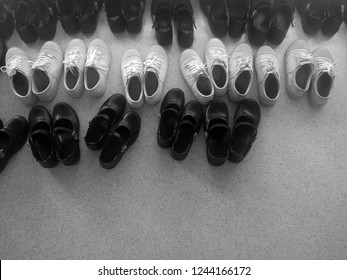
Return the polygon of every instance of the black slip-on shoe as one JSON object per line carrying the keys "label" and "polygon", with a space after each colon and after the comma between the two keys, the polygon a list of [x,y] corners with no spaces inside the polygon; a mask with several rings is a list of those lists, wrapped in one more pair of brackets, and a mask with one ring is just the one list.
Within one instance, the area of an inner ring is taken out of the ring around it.
{"label": "black slip-on shoe", "polygon": [[220,38],[225,36],[228,30],[227,20],[228,22],[228,20],[226,12],[226,4],[225,6],[224,0],[200,0],[200,4],[201,8],[208,20],[209,25],[212,32],[216,37]]}
{"label": "black slip-on shoe", "polygon": [[195,25],[193,9],[190,0],[174,0],[173,3],[173,15],[175,22],[177,30],[177,37],[178,43],[181,47],[185,48],[189,48],[193,44],[194,36],[194,27]]}
{"label": "black slip-on shoe", "polygon": [[145,5],[146,1],[144,0],[127,0],[123,2],[123,13],[126,23],[127,31],[132,34],[135,34],[140,32],[142,28],[143,20],[143,14],[145,9]]}
{"label": "black slip-on shoe", "polygon": [[159,124],[157,132],[157,141],[160,146],[166,148],[171,147],[183,110],[184,106],[185,100],[184,92],[178,88],[174,88],[169,91],[165,96],[161,104],[160,111],[159,120]]}
{"label": "black slip-on shoe", "polygon": [[305,33],[309,35],[313,35],[317,33],[321,28],[326,18],[325,1],[326,0],[296,0],[296,6],[299,13],[300,13],[302,26]]}
{"label": "black slip-on shoe", "polygon": [[217,99],[211,101],[207,107],[205,114],[205,120],[204,124],[206,141],[206,151],[208,162],[213,165],[218,166],[224,164],[227,160],[229,156],[229,147],[231,136],[229,125],[229,114],[228,109],[226,104],[223,100]]}
{"label": "black slip-on shoe", "polygon": [[16,116],[8,121],[5,126],[0,129],[0,174],[5,168],[10,158],[21,149],[26,142],[28,137],[29,130],[29,126],[27,121],[24,117],[20,116]]}
{"label": "black slip-on shoe", "polygon": [[48,0],[32,0],[33,2],[33,25],[35,28],[39,38],[46,41],[52,40],[55,36],[56,32],[56,21],[57,21],[56,17],[53,13],[53,8],[50,1]]}
{"label": "black slip-on shoe", "polygon": [[79,27],[82,33],[88,34],[92,34],[95,32],[97,25],[97,21],[99,10],[102,7],[99,7],[98,2],[95,0],[79,0],[78,5],[77,14],[77,18],[79,22]]}
{"label": "black slip-on shoe", "polygon": [[261,112],[260,107],[258,102],[252,99],[245,99],[241,101],[236,110],[234,119],[234,123],[230,145],[229,156],[229,160],[234,163],[239,163],[246,157],[250,150],[254,141],[256,140],[257,132],[261,116]]}
{"label": "black slip-on shoe", "polygon": [[172,23],[172,13],[171,15],[172,8],[172,4],[171,0],[152,0],[151,7],[151,14],[153,22],[153,27],[155,30],[157,40],[160,45],[164,46],[171,45],[173,36]]}
{"label": "black slip-on shoe", "polygon": [[78,5],[78,0],[61,0],[57,2],[57,14],[62,26],[64,30],[67,34],[74,34],[78,32],[79,32],[80,28],[79,27],[79,20],[77,19]]}
{"label": "black slip-on shoe", "polygon": [[250,43],[254,45],[260,45],[264,44],[268,34],[272,20],[272,7],[271,0],[251,0],[250,18],[249,23],[249,27],[248,38]]}
{"label": "black slip-on shoe", "polygon": [[103,146],[110,128],[115,124],[119,122],[123,116],[126,104],[125,97],[121,94],[114,94],[105,101],[100,108],[96,116],[89,122],[89,126],[86,135],[84,139],[86,144],[89,149],[94,150],[100,150]]}
{"label": "black slip-on shoe", "polygon": [[100,155],[99,160],[101,166],[106,169],[110,169],[115,167],[121,159],[126,151],[132,146],[137,139],[141,128],[141,119],[137,112],[130,111],[124,115],[123,119],[117,124],[111,128],[104,145]]}
{"label": "black slip-on shoe", "polygon": [[248,22],[249,18],[250,0],[226,0],[229,12],[229,20],[228,33],[230,37],[235,38],[240,38],[244,32],[246,26]]}
{"label": "black slip-on shoe", "polygon": [[327,36],[332,36],[339,31],[341,25],[343,20],[343,0],[328,0],[325,2],[326,8],[326,17],[325,21],[324,21],[321,29],[323,34]]}
{"label": "black slip-on shoe", "polygon": [[7,50],[7,46],[5,42],[1,38],[0,41],[0,67],[4,66],[5,65],[5,61]]}
{"label": "black slip-on shoe", "polygon": [[4,4],[6,3],[2,1],[0,1],[0,38],[5,39],[9,38],[13,34],[14,26],[14,21],[12,12],[9,10],[8,5]]}
{"label": "black slip-on shoe", "polygon": [[125,20],[123,16],[122,5],[123,7],[123,1],[125,0],[105,0],[105,7],[108,24],[109,24],[110,28],[113,33],[121,33],[126,30],[125,29]]}
{"label": "black slip-on shoe", "polygon": [[18,33],[21,39],[26,43],[32,43],[36,41],[38,36],[37,35],[35,28],[33,25],[33,13],[32,6],[29,0],[20,0],[17,4],[15,12],[15,26]]}

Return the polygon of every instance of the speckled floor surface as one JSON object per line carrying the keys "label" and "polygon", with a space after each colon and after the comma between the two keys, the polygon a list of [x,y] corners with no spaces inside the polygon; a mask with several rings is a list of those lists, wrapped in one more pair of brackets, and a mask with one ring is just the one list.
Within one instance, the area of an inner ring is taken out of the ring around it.
{"label": "speckled floor surface", "polygon": [[[142,129],[138,140],[114,170],[103,170],[97,161],[99,153],[89,151],[81,140],[82,159],[78,165],[71,167],[62,165],[50,170],[43,169],[36,163],[27,146],[14,156],[0,177],[0,259],[258,259],[347,259],[347,97],[345,87],[347,68],[347,29],[344,23],[338,34],[329,39],[319,33],[312,38],[303,33],[299,17],[296,13],[295,28],[291,27],[284,42],[275,49],[281,64],[281,95],[276,105],[270,108],[262,107],[262,118],[257,139],[248,157],[239,166],[229,163],[217,168],[209,165],[206,160],[204,134],[200,132],[186,160],[182,162],[173,160],[168,151],[159,147],[156,140],[159,106],[151,107],[147,105],[139,112],[142,118]],[[306,39],[312,50],[320,45],[329,48],[337,63],[336,80],[331,99],[325,107],[318,109],[312,107],[307,97],[297,101],[290,99],[285,91],[284,54],[289,44],[297,38]],[[45,105],[50,109],[59,101],[66,101],[75,108],[81,120],[81,136],[85,135],[89,121],[106,98],[117,92],[124,93],[120,73],[121,57],[128,48],[136,48],[144,55],[156,41],[147,2],[143,30],[139,35],[131,36],[127,34],[113,35],[108,27],[104,11],[99,18],[97,30],[92,36],[76,35],[88,44],[93,38],[101,38],[109,43],[113,57],[109,81],[105,95],[97,100],[85,95],[78,99],[72,99],[64,93],[62,80],[55,100]],[[28,115],[30,109],[18,102],[10,90],[7,76],[0,73],[0,118],[6,122],[16,114]],[[163,92],[175,87],[183,88],[188,101],[192,96],[180,74],[178,61],[181,51],[174,36],[174,44],[166,49],[169,57],[169,69]],[[193,0],[197,27],[193,48],[202,56],[207,42],[212,34],[198,4]],[[34,59],[43,43],[39,41],[31,46],[24,45],[16,32],[6,44],[23,48]],[[72,38],[64,33],[59,23],[55,39],[64,51]],[[237,43],[247,41],[246,34],[238,41],[226,36],[223,40],[230,54]],[[236,107],[225,97],[232,117]],[[250,97],[258,99],[255,82]]]}

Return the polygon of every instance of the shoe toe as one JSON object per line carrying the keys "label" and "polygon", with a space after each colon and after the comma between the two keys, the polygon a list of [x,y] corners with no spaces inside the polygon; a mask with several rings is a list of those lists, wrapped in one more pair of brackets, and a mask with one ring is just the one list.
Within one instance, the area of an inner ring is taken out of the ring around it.
{"label": "shoe toe", "polygon": [[313,51],[312,55],[315,57],[322,57],[329,58],[327,59],[333,60],[332,54],[330,52],[327,48],[322,47],[318,47],[317,49]]}
{"label": "shoe toe", "polygon": [[199,56],[197,52],[192,49],[187,49],[181,54],[180,61],[181,63],[194,56]]}
{"label": "shoe toe", "polygon": [[297,40],[295,41],[289,46],[287,51],[288,53],[294,50],[299,49],[304,49],[309,50],[309,48],[306,42],[302,40]]}

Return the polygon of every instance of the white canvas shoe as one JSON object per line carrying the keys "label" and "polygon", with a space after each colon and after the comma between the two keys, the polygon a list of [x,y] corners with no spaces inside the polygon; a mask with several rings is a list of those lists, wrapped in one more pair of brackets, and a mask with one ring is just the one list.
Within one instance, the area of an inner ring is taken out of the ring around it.
{"label": "white canvas shoe", "polygon": [[32,85],[31,68],[29,64],[29,58],[27,54],[21,49],[14,47],[6,52],[6,66],[1,68],[2,71],[7,73],[10,80],[10,85],[11,89],[17,98],[26,105],[29,106],[33,105],[37,101],[37,97],[32,93]]}
{"label": "white canvas shoe", "polygon": [[134,109],[138,109],[142,108],[144,104],[143,83],[143,60],[140,53],[134,49],[130,49],[124,54],[121,65],[121,69],[123,81],[123,83],[125,90],[125,95],[127,102],[130,107]]}
{"label": "white canvas shoe", "polygon": [[223,96],[227,92],[228,80],[228,75],[229,69],[227,52],[225,46],[222,41],[216,38],[212,38],[208,42],[205,53],[205,58],[207,69],[213,83],[214,88],[216,96]]}
{"label": "white canvas shoe", "polygon": [[86,47],[83,41],[79,39],[73,39],[69,44],[66,50],[63,63],[64,63],[64,86],[70,96],[75,97],[79,97],[83,94],[84,90],[84,73],[83,75],[86,58]]}
{"label": "white canvas shoe", "polygon": [[180,67],[182,75],[189,87],[190,87],[195,98],[204,105],[208,103],[213,99],[214,95],[214,86],[205,66],[202,62],[198,54],[194,50],[190,49],[186,49],[181,55],[180,62]]}
{"label": "white canvas shoe", "polygon": [[163,85],[167,74],[168,62],[167,55],[164,48],[158,45],[156,45],[151,47],[146,57],[144,64],[144,74],[143,78],[144,86],[144,96],[146,103],[150,105],[154,105],[158,103],[161,99],[162,95]]}
{"label": "white canvas shoe", "polygon": [[229,78],[228,95],[230,99],[234,102],[239,102],[247,97],[250,90],[252,88],[254,72],[253,67],[253,55],[251,47],[247,44],[244,43],[239,45],[232,51],[229,62]]}
{"label": "white canvas shoe", "polygon": [[32,88],[33,92],[41,101],[46,102],[51,101],[56,95],[61,74],[63,66],[63,54],[58,44],[52,41],[47,41],[42,47],[37,58],[32,66],[32,73],[33,83]]}
{"label": "white canvas shoe", "polygon": [[100,97],[105,93],[107,84],[109,70],[111,65],[112,55],[111,57],[111,52],[105,42],[100,39],[94,39],[89,45],[87,53],[87,57],[84,72],[84,84],[86,91],[90,96],[95,97]]}

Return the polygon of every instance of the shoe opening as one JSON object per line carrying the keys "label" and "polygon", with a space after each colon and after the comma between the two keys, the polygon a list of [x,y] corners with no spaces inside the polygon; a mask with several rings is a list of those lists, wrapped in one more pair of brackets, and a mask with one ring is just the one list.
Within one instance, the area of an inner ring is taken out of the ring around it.
{"label": "shoe opening", "polygon": [[252,126],[246,125],[239,125],[234,131],[233,139],[231,144],[231,148],[233,152],[241,156],[242,156],[246,155],[250,148],[252,144],[253,138],[254,129]]}
{"label": "shoe opening", "polygon": [[140,76],[135,76],[131,78],[128,84],[128,90],[130,98],[134,101],[138,101],[140,98],[142,90],[142,86],[141,81],[139,77]]}
{"label": "shoe opening", "polygon": [[45,71],[37,69],[36,68],[33,72],[33,79],[34,85],[38,93],[45,91],[48,87],[50,82],[47,74]]}
{"label": "shoe opening", "polygon": [[210,130],[208,140],[209,153],[215,158],[226,158],[228,154],[228,146],[229,144],[228,131],[226,127],[220,126],[221,127],[216,127]]}
{"label": "shoe opening", "polygon": [[330,95],[330,91],[332,86],[332,81],[331,77],[328,73],[324,73],[318,78],[317,85],[317,91],[320,96],[326,98]]}
{"label": "shoe opening", "polygon": [[28,95],[29,93],[29,82],[26,76],[19,72],[17,72],[13,77],[12,83],[14,89],[17,94],[24,97]]}
{"label": "shoe opening", "polygon": [[195,134],[194,127],[188,122],[181,125],[180,125],[178,133],[179,136],[174,143],[173,146],[174,151],[178,154],[182,154],[188,151],[192,142],[193,142],[194,134]]}
{"label": "shoe opening", "polygon": [[299,88],[305,91],[308,90],[309,86],[310,86],[311,78],[313,70],[313,66],[308,64],[304,64],[306,65],[301,66],[296,73],[295,80],[296,83]]}
{"label": "shoe opening", "polygon": [[197,84],[197,88],[200,93],[205,96],[208,96],[212,94],[212,87],[210,79],[208,76],[200,76],[198,79]]}
{"label": "shoe opening", "polygon": [[41,133],[37,133],[39,134],[34,134],[31,138],[31,148],[33,155],[37,160],[42,161],[46,161],[52,156],[53,152],[53,145],[49,136],[45,134]]}
{"label": "shoe opening", "polygon": [[100,141],[106,134],[108,130],[109,126],[108,123],[108,119],[107,119],[103,117],[96,117],[91,123],[88,129],[87,133],[85,137],[85,141],[88,143],[96,143]]}
{"label": "shoe opening", "polygon": [[225,68],[224,69],[221,65],[217,65],[213,67],[213,69],[212,73],[213,79],[218,88],[222,88],[225,86],[227,79],[227,74]]}
{"label": "shoe opening", "polygon": [[6,132],[2,131],[0,131],[0,150],[2,150],[6,148],[10,143],[11,142],[11,138]]}
{"label": "shoe opening", "polygon": [[163,140],[169,140],[173,138],[175,132],[175,128],[177,124],[178,120],[177,112],[176,114],[174,111],[169,110],[162,113],[160,121],[159,128],[160,135]]}
{"label": "shoe opening", "polygon": [[247,92],[251,83],[251,75],[249,71],[242,71],[238,77],[237,78],[235,83],[235,87],[238,93],[242,95],[245,95]]}
{"label": "shoe opening", "polygon": [[69,90],[72,90],[76,88],[78,80],[79,80],[80,75],[78,71],[77,66],[76,68],[75,66],[73,71],[68,70],[66,73],[66,77],[65,78],[66,85]]}
{"label": "shoe opening", "polygon": [[272,100],[276,99],[278,97],[279,91],[279,86],[278,81],[275,75],[274,74],[270,74],[266,79],[265,84],[265,93],[268,98]]}
{"label": "shoe opening", "polygon": [[145,87],[147,95],[147,96],[151,96],[157,92],[158,86],[158,80],[157,76],[154,72],[150,71],[146,73],[145,80]]}
{"label": "shoe opening", "polygon": [[95,68],[91,67],[87,67],[86,70],[86,81],[87,89],[89,90],[93,89],[97,86],[100,81],[100,76],[98,72]]}

